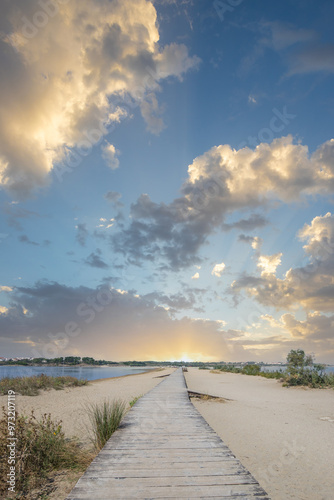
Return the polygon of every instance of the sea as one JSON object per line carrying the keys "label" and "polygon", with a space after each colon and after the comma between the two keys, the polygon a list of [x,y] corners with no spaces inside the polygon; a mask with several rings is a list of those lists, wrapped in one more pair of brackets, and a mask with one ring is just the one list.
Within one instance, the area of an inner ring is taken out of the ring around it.
{"label": "sea", "polygon": [[61,366],[23,366],[5,365],[0,367],[0,379],[7,377],[11,378],[16,377],[36,376],[42,374],[53,376],[71,376],[80,379],[85,379],[89,381],[100,379],[110,378],[141,373],[152,370],[152,368],[141,367],[117,366],[94,366],[90,367],[82,366],[77,367]]}

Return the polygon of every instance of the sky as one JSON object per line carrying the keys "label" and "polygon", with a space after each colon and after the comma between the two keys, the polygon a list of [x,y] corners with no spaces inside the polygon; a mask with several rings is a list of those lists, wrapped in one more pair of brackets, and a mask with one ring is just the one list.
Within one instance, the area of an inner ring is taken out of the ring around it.
{"label": "sky", "polygon": [[302,348],[319,362],[334,363],[334,196],[333,84],[334,64],[333,3],[329,0],[283,0],[279,2],[235,0],[2,0],[0,22],[0,241],[1,263],[0,286],[0,356],[56,357],[74,355],[116,360],[284,361],[289,350]]}

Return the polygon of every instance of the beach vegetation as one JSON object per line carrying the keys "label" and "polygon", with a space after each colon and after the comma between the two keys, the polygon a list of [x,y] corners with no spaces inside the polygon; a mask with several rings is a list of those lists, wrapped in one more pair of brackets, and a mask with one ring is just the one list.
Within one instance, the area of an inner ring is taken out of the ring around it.
{"label": "beach vegetation", "polygon": [[13,378],[7,377],[0,379],[0,394],[4,395],[8,393],[9,390],[13,390],[15,393],[28,396],[35,396],[39,394],[41,390],[48,390],[52,389],[61,390],[68,387],[79,387],[88,384],[88,381],[83,379],[79,379],[69,376],[52,377],[41,373],[40,375],[28,377],[15,377]]}
{"label": "beach vegetation", "polygon": [[314,388],[329,387],[334,387],[334,373],[325,373],[326,365],[315,363],[314,357],[305,353],[302,349],[298,349],[289,351],[287,358],[287,365],[285,370],[266,371],[262,369],[261,365],[250,363],[243,366],[230,364],[217,365],[213,373],[226,372],[237,373],[249,375],[255,375],[271,379],[277,379],[281,381],[285,387],[294,386],[306,386]]}
{"label": "beach vegetation", "polygon": [[[92,454],[82,450],[77,441],[66,439],[62,430],[61,421],[53,421],[50,414],[45,414],[38,420],[32,411],[29,417],[15,412],[15,466],[16,470],[15,479],[15,490],[17,494],[15,498],[30,498],[30,492],[41,487],[48,481],[48,477],[57,470],[64,471],[68,470],[84,471],[93,458]],[[6,498],[7,484],[9,470],[8,455],[8,417],[4,406],[0,424],[0,498]]]}
{"label": "beach vegetation", "polygon": [[124,417],[126,410],[126,403],[118,398],[114,400],[106,400],[101,403],[92,404],[88,406],[88,412],[91,424],[92,436],[92,440],[95,447],[98,450],[102,449],[111,436],[119,426],[123,417]]}
{"label": "beach vegetation", "polygon": [[129,403],[130,407],[133,407],[136,402],[143,396],[141,395],[139,396],[138,396],[132,399]]}

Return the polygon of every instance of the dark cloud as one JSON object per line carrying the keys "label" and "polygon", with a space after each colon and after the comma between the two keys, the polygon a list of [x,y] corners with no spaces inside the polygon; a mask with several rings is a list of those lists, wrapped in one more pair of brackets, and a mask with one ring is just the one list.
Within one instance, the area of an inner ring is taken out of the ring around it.
{"label": "dark cloud", "polygon": [[32,241],[31,241],[27,235],[20,235],[18,238],[18,240],[22,243],[23,243],[35,246],[39,246],[39,243]]}
{"label": "dark cloud", "polygon": [[144,298],[154,301],[158,305],[163,305],[169,308],[171,313],[175,312],[179,310],[190,309],[197,312],[204,312],[204,308],[197,305],[197,298],[194,292],[188,290],[188,292],[185,291],[168,295],[161,292],[154,292],[144,295]]}
{"label": "dark cloud", "polygon": [[116,207],[119,208],[123,207],[124,206],[123,203],[120,202],[121,197],[122,197],[121,193],[120,193],[116,191],[108,191],[104,196],[105,199]]}
{"label": "dark cloud", "polygon": [[[54,282],[39,282],[33,287],[18,287],[11,293],[11,305],[6,313],[0,315],[0,323],[1,335],[7,350],[33,355],[52,356],[69,354],[90,355],[100,359],[179,359],[185,354],[190,357],[207,355],[210,359],[228,359],[230,354],[219,322],[207,320],[196,320],[185,317],[181,319],[173,319],[166,308],[156,304],[157,297],[141,297],[133,293],[104,286],[94,289],[86,287],[70,287]],[[182,298],[174,296],[170,300],[175,304]]]}
{"label": "dark cloud", "polygon": [[98,268],[101,269],[107,269],[109,266],[102,260],[101,256],[101,252],[98,248],[95,253],[93,252],[89,255],[85,261],[86,264],[92,267]]}
{"label": "dark cloud", "polygon": [[258,228],[261,228],[269,224],[268,220],[262,216],[258,214],[251,214],[249,218],[247,219],[242,219],[233,223],[226,223],[222,224],[222,230],[240,229],[244,231],[251,231]]}

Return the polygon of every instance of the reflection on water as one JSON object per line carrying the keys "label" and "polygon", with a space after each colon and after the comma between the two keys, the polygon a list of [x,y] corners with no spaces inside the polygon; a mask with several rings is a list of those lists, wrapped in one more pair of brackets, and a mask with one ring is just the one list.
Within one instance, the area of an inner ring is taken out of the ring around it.
{"label": "reflection on water", "polygon": [[142,368],[123,366],[99,367],[73,367],[51,366],[0,366],[0,379],[6,377],[19,377],[39,375],[43,373],[50,376],[72,376],[81,379],[94,380],[121,376],[140,373],[150,370],[146,368]]}

